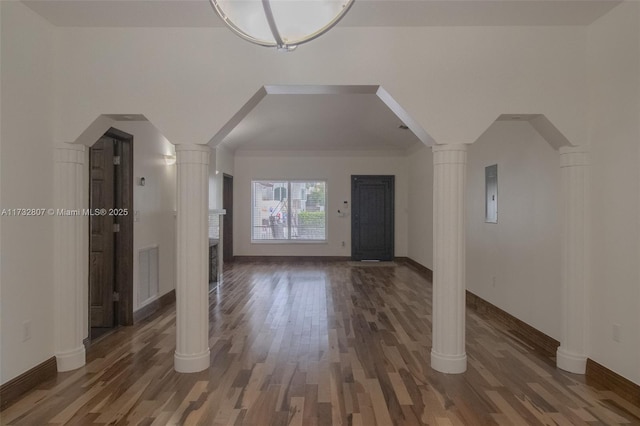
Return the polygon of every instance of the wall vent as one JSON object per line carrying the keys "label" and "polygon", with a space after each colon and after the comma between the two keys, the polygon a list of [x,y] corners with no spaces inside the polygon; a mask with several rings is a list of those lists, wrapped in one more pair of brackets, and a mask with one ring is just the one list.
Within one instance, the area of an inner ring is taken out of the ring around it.
{"label": "wall vent", "polygon": [[159,250],[157,246],[141,249],[139,252],[139,274],[138,297],[138,306],[140,306],[150,299],[155,298],[159,292]]}

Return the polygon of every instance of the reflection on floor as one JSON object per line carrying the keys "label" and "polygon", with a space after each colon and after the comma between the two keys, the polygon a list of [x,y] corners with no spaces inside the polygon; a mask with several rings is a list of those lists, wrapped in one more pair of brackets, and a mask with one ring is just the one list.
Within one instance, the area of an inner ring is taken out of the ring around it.
{"label": "reflection on floor", "polygon": [[197,374],[176,374],[173,369],[173,353],[175,349],[175,311],[172,307],[140,325],[121,328],[89,348],[87,366],[64,374],[29,394],[2,413],[2,424],[15,425],[73,424],[78,425],[116,424],[137,425],[197,424],[202,425],[424,425],[523,425],[640,424],[640,410],[612,393],[586,386],[582,377],[556,370],[553,360],[541,358],[523,342],[506,333],[499,324],[486,321],[470,310],[467,314],[468,371],[460,375],[444,375],[429,368],[431,296],[431,284],[403,263],[367,269],[346,262],[254,263],[229,265],[218,289],[210,294],[210,329],[211,369]]}
{"label": "reflection on floor", "polygon": [[114,331],[114,327],[91,327],[90,330],[90,341],[94,341]]}

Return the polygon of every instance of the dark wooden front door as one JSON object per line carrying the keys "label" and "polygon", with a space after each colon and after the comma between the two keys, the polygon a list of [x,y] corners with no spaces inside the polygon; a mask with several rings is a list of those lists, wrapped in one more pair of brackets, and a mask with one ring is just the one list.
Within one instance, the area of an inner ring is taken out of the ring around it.
{"label": "dark wooden front door", "polygon": [[90,181],[89,206],[90,210],[89,223],[89,300],[91,337],[97,337],[101,330],[112,328],[117,325],[129,325],[133,323],[133,161],[132,136],[115,129],[111,129],[90,148],[89,163]]}
{"label": "dark wooden front door", "polygon": [[227,210],[223,218],[223,262],[229,262],[233,260],[233,177],[229,175],[223,174],[223,209]]}
{"label": "dark wooden front door", "polygon": [[377,260],[388,261],[393,260],[394,254],[394,176],[353,175],[351,184],[352,194],[351,200],[352,204],[352,260]]}

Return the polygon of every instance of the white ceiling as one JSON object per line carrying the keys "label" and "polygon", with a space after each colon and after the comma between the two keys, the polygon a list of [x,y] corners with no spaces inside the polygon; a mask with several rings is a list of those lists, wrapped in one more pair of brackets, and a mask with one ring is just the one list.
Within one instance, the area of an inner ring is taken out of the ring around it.
{"label": "white ceiling", "polygon": [[[297,93],[258,93],[258,100],[239,112],[236,121],[232,121],[214,138],[234,151],[299,150],[315,151],[328,150],[353,151],[404,151],[419,143],[430,143],[430,137],[383,91],[384,101],[376,91],[365,88],[363,93],[341,93],[343,89],[323,94]],[[442,1],[420,0],[356,0],[352,8],[338,25],[355,27],[378,26],[492,26],[547,25],[588,25],[619,4],[620,0],[544,0],[540,1],[520,0],[448,0]],[[56,26],[85,27],[219,27],[223,25],[213,10],[208,0],[22,0],[27,6]],[[146,119],[138,115],[112,116],[115,121]],[[404,130],[397,127],[402,124],[408,124],[411,129]]]}
{"label": "white ceiling", "polygon": [[[588,25],[621,2],[617,0],[443,0],[356,0],[352,8],[339,25],[356,27],[371,26],[476,26],[535,25]],[[103,27],[209,27],[222,26],[222,22],[215,14],[208,0],[22,0],[26,5],[56,26]]]}
{"label": "white ceiling", "polygon": [[398,128],[405,123],[374,93],[363,94],[267,94],[222,141],[223,145],[234,151],[290,151],[295,150],[316,151],[320,150],[337,151],[403,151],[421,142],[411,130]]}

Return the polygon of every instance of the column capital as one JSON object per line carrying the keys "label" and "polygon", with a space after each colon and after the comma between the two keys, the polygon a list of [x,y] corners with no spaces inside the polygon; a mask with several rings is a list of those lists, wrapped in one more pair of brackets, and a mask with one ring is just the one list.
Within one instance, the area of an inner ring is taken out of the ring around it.
{"label": "column capital", "polygon": [[433,152],[448,151],[467,151],[468,144],[462,143],[450,143],[448,144],[437,144],[432,146],[432,148]]}
{"label": "column capital", "polygon": [[211,153],[211,149],[208,145],[194,144],[177,144],[175,145],[177,164],[209,164],[209,157]]}
{"label": "column capital", "polygon": [[174,144],[176,152],[181,151],[196,151],[209,152],[211,151],[211,147],[209,145],[205,144]]}
{"label": "column capital", "polygon": [[567,167],[584,166],[589,165],[589,153],[587,148],[582,146],[567,146],[559,148],[561,162],[560,163],[561,168]]}
{"label": "column capital", "polygon": [[443,164],[466,164],[466,160],[467,144],[444,144],[440,145],[435,145],[431,147],[434,155],[434,165]]}
{"label": "column capital", "polygon": [[54,152],[54,161],[57,163],[69,163],[84,164],[84,158],[85,146],[81,144],[65,143],[59,143],[61,144],[56,144]]}

